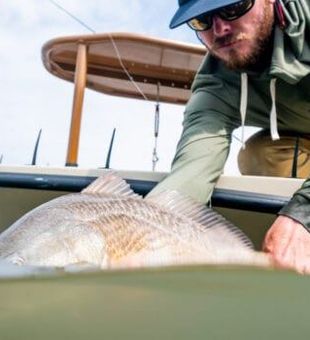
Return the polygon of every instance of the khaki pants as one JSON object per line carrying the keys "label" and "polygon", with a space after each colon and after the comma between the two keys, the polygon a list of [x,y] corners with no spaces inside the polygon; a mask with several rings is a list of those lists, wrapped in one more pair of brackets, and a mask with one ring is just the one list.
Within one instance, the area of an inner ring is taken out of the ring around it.
{"label": "khaki pants", "polygon": [[299,135],[298,138],[296,133],[286,132],[280,131],[280,140],[272,141],[270,136],[270,132],[266,130],[262,130],[252,136],[247,140],[245,149],[240,151],[238,157],[238,164],[240,172],[244,175],[269,176],[288,177],[292,177],[293,172],[294,156],[296,149],[296,142],[298,139],[298,145],[296,177],[301,178],[306,178],[310,176],[310,135]]}

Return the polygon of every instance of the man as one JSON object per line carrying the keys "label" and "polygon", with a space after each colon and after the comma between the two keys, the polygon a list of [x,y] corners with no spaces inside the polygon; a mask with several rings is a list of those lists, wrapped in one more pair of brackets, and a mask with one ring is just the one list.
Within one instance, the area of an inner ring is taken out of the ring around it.
{"label": "man", "polygon": [[[186,22],[196,33],[201,42],[206,46],[209,52],[197,73],[192,88],[192,95],[186,107],[183,124],[184,128],[172,166],[171,174],[155,188],[156,192],[166,189],[175,189],[190,195],[200,201],[205,202],[209,200],[215,184],[222,172],[229,150],[232,131],[236,128],[245,124],[263,128],[263,136],[268,131],[269,146],[277,145],[279,137],[289,138],[293,135],[308,143],[310,135],[310,11],[309,0],[179,0],[179,7],[170,24],[172,29]],[[294,268],[301,273],[310,273],[310,179],[308,179],[281,211],[265,237],[264,248],[279,266]],[[248,150],[254,153],[256,148],[250,147],[263,137],[259,134],[249,146]],[[241,151],[240,162],[246,158]],[[309,142],[306,154],[310,152]],[[308,170],[310,164],[305,162]]]}

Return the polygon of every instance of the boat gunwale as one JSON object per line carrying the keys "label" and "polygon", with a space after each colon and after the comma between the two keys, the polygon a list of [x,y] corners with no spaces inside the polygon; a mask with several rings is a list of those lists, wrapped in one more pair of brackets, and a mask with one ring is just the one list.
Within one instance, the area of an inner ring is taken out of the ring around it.
{"label": "boat gunwale", "polygon": [[[29,189],[68,192],[79,192],[90,184],[97,176],[62,175],[48,174],[14,173],[10,172],[0,172],[0,187],[9,188]],[[215,188],[211,199],[213,207],[222,207],[241,210],[270,213],[277,213],[289,201],[289,197],[267,194],[249,192],[241,190],[236,190],[221,188]],[[145,196],[156,186],[157,181],[136,179],[132,178],[124,178],[136,193]]]}

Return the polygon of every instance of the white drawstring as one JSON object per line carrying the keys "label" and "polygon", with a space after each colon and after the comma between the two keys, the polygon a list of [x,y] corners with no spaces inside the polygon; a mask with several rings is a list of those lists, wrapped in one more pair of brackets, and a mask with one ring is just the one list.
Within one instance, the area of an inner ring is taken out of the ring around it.
{"label": "white drawstring", "polygon": [[[241,126],[241,137],[242,149],[245,149],[245,142],[244,138],[245,122],[247,108],[248,94],[248,75],[245,73],[241,73],[241,91],[240,104]],[[276,78],[272,78],[270,82],[270,92],[271,96],[272,104],[270,115],[270,128],[271,136],[272,140],[276,140],[280,139],[277,126],[277,122],[276,101]]]}
{"label": "white drawstring", "polygon": [[242,149],[245,149],[245,143],[244,136],[245,124],[246,112],[247,108],[248,92],[248,77],[246,73],[241,73],[241,90],[240,105],[241,125],[242,128],[241,135]]}
{"label": "white drawstring", "polygon": [[272,106],[270,114],[270,126],[271,136],[272,140],[276,140],[280,139],[278,132],[277,125],[277,121],[276,102],[276,78],[272,78],[270,84],[270,90],[272,102]]}

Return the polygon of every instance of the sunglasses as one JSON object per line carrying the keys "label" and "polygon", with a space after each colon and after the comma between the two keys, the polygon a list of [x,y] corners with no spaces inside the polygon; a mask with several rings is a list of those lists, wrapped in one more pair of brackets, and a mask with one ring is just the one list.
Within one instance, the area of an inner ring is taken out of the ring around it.
{"label": "sunglasses", "polygon": [[214,11],[205,13],[197,17],[192,19],[187,22],[190,28],[196,31],[204,31],[210,29],[212,26],[213,20],[213,16],[216,15],[222,19],[228,21],[232,21],[237,19],[245,14],[254,6],[255,0],[243,0],[234,4],[223,7]]}

